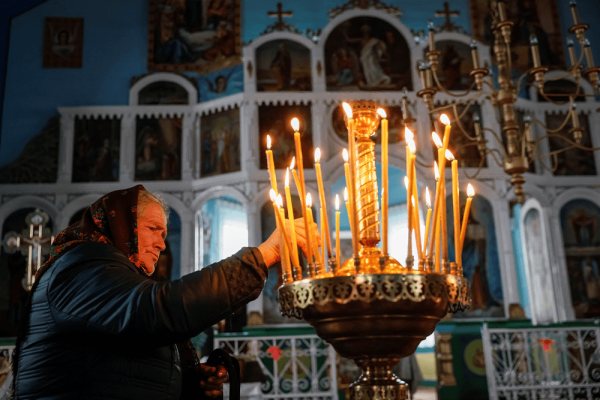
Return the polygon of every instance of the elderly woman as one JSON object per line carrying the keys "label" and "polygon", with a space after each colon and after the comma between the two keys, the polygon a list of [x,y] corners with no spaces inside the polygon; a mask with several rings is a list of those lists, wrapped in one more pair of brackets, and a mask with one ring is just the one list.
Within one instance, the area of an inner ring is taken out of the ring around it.
{"label": "elderly woman", "polygon": [[[13,371],[13,395],[15,399],[165,399],[198,398],[199,393],[214,397],[220,396],[225,373],[224,369],[200,365],[189,339],[231,314],[233,310],[258,297],[267,275],[267,268],[280,259],[277,232],[257,248],[243,248],[234,256],[173,281],[159,282],[150,278],[160,253],[165,247],[168,211],[165,203],[139,185],[132,188],[116,191],[103,196],[86,210],[81,220],[61,232],[53,243],[50,258],[38,272],[26,309],[27,314],[17,341]],[[297,224],[299,244],[305,251],[305,231]]]}

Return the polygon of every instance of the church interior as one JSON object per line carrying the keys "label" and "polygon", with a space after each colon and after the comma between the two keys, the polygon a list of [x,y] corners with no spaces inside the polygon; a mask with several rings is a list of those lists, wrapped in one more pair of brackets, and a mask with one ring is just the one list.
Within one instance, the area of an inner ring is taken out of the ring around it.
{"label": "church interior", "polygon": [[[600,2],[593,0],[286,0],[11,0],[0,3],[0,400],[5,399],[11,378],[10,363],[25,300],[37,269],[48,259],[52,238],[81,217],[88,206],[105,193],[138,185],[163,193],[171,208],[166,241],[154,274],[173,281],[266,240],[287,215],[301,216],[310,210],[319,227],[323,247],[314,251],[315,263],[287,248],[287,259],[271,267],[261,296],[192,340],[201,358],[214,348],[225,348],[241,361],[242,399],[357,399],[353,384],[361,369],[324,338],[318,326],[288,305],[283,287],[323,276],[384,274],[384,264],[396,259],[404,273],[456,277],[461,305],[443,313],[392,370],[408,384],[410,399],[600,399],[600,94],[598,90],[600,67]],[[375,122],[355,153],[349,113],[342,103],[352,104],[357,126],[368,117]],[[380,271],[359,270],[358,245],[382,255]],[[368,197],[375,211],[373,240],[366,240],[368,218],[357,211]],[[345,170],[344,151],[350,151],[351,166],[358,154],[360,177]],[[271,189],[282,195],[281,214],[270,196]],[[441,146],[432,140],[433,130],[445,141]],[[347,187],[350,201],[338,206]],[[386,315],[379,316],[378,325],[387,325]]]}

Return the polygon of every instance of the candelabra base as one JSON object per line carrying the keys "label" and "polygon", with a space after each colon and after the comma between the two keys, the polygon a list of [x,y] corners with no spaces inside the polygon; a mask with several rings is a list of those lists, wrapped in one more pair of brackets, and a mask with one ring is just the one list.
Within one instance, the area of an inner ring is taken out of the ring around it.
{"label": "candelabra base", "polygon": [[375,359],[356,363],[364,370],[359,378],[350,385],[350,400],[370,400],[374,399],[381,400],[408,400],[408,385],[401,380],[390,371],[396,363],[400,360],[396,358],[386,358],[384,359]]}

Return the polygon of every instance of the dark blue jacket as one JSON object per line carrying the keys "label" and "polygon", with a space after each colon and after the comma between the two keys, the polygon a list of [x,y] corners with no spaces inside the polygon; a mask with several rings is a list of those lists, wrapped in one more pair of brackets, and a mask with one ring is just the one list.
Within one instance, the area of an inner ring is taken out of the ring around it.
{"label": "dark blue jacket", "polygon": [[238,307],[258,297],[262,288],[267,271],[259,251],[254,248],[245,248],[233,256],[175,281],[157,282],[144,275],[116,248],[102,243],[86,243],[75,248],[57,260],[42,277],[33,295],[29,329],[22,344],[15,386],[15,399],[179,399],[181,390],[181,369],[176,343],[196,335],[229,315]]}

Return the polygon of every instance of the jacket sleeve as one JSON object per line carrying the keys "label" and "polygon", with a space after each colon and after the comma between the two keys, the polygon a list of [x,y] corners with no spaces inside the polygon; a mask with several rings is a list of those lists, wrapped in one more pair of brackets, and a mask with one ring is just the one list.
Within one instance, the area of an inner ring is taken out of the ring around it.
{"label": "jacket sleeve", "polygon": [[244,248],[233,256],[174,281],[157,282],[116,261],[94,260],[81,264],[57,269],[51,278],[47,294],[54,318],[59,328],[71,333],[75,332],[116,335],[147,341],[160,345],[176,342],[194,336],[229,315],[238,307],[258,297],[263,287],[267,272],[260,251],[255,248]]}

